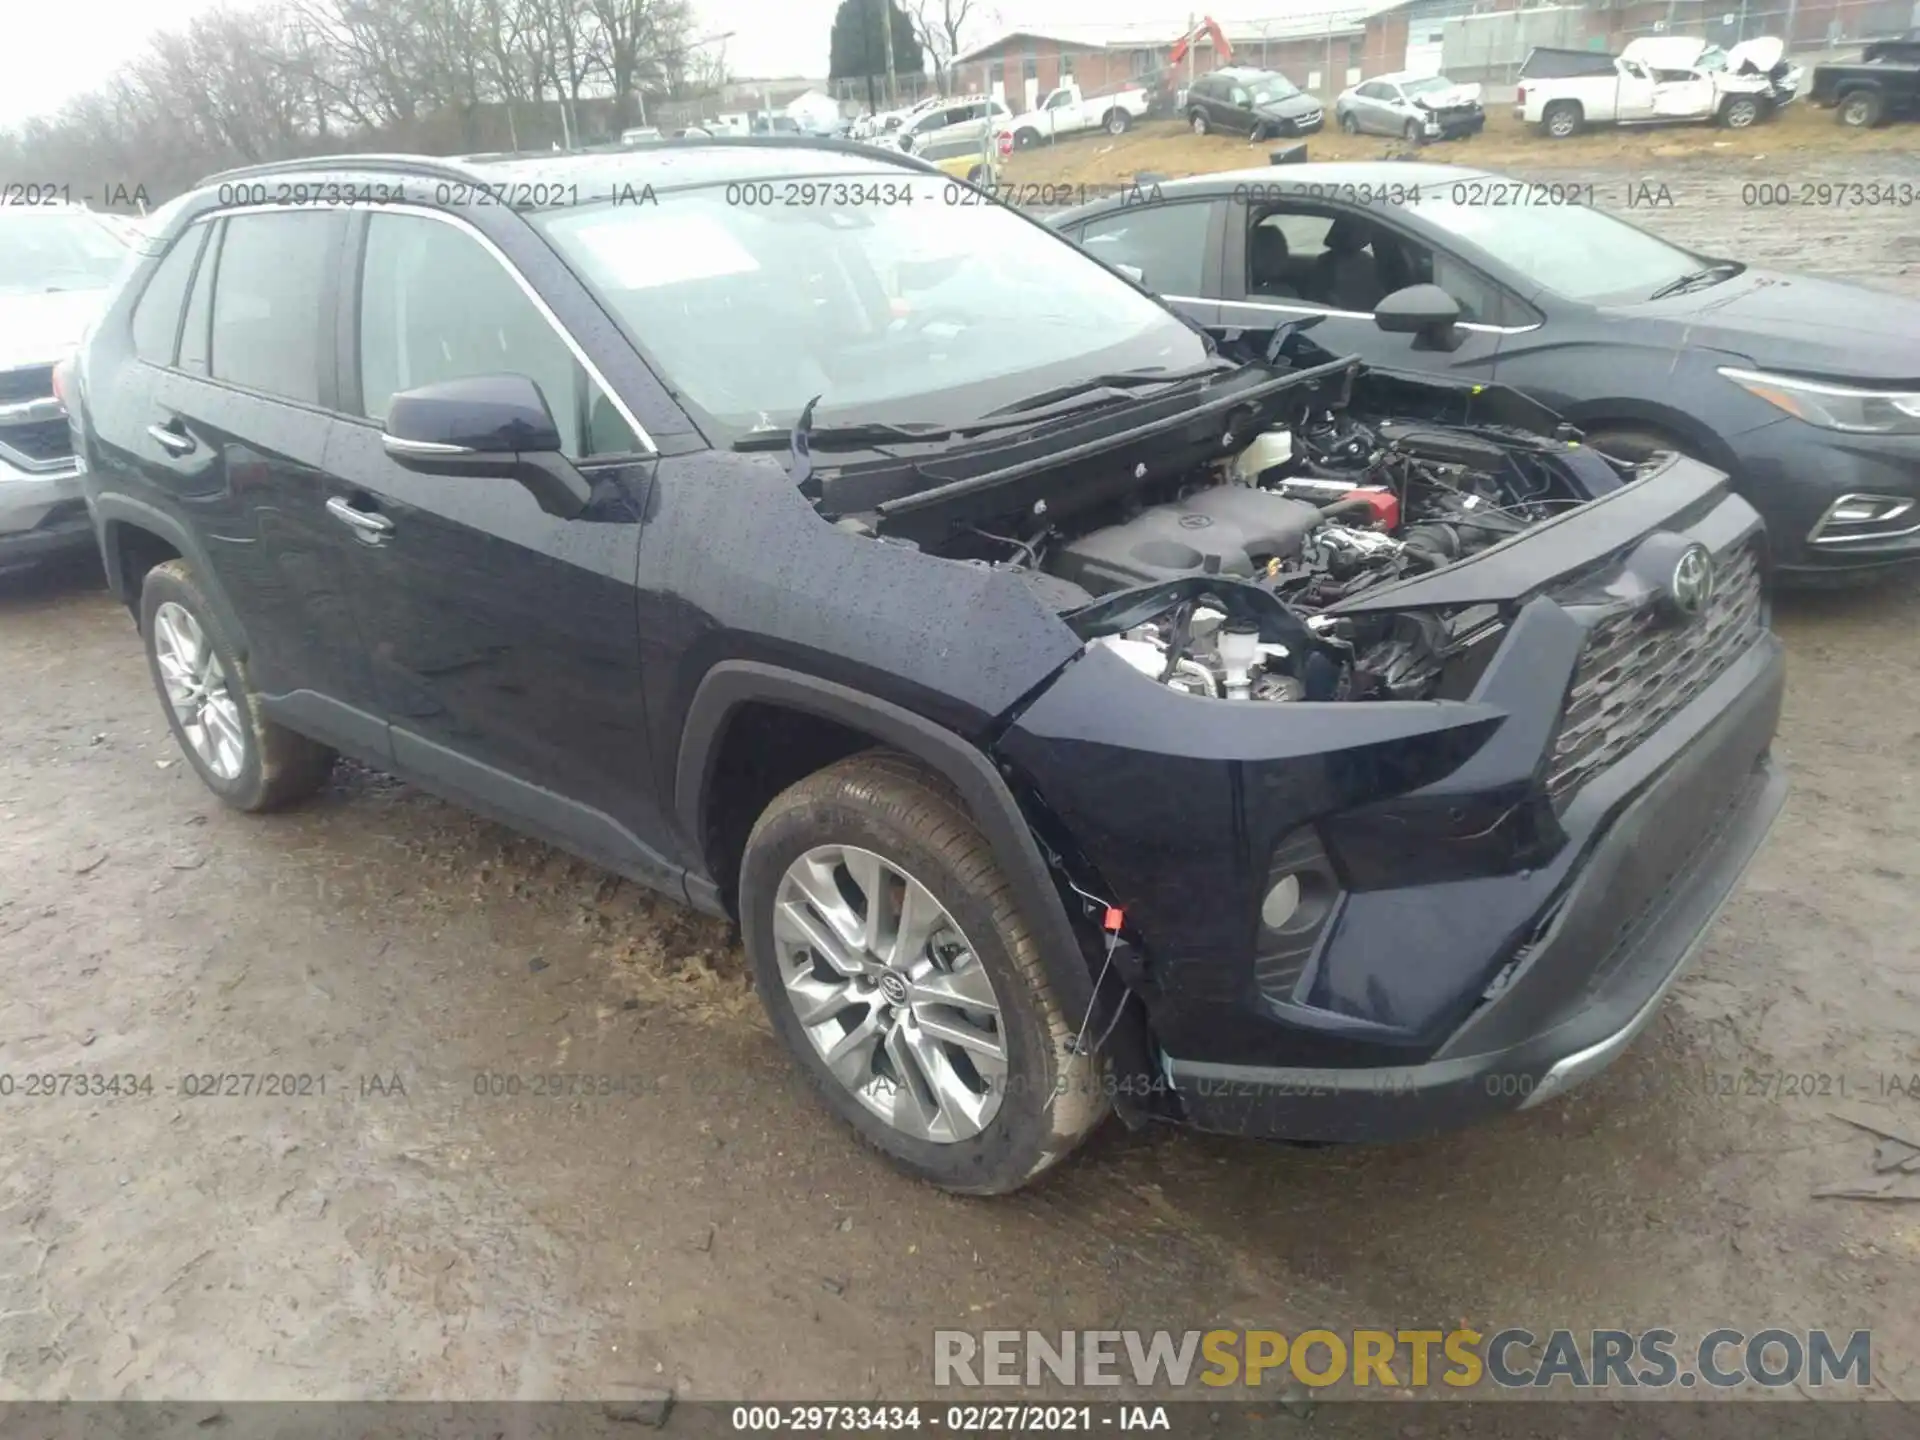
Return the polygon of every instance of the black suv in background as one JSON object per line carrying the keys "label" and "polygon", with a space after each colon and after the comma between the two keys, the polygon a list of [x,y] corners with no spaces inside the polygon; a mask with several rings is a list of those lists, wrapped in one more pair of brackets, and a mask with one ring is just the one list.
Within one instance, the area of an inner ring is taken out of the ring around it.
{"label": "black suv in background", "polygon": [[1191,129],[1197,134],[1220,132],[1247,135],[1254,139],[1309,135],[1324,128],[1324,107],[1317,98],[1303,92],[1278,72],[1234,67],[1217,70],[1196,79],[1186,94],[1185,111]]}
{"label": "black suv in background", "polygon": [[240,810],[286,805],[322,786],[336,751],[385,768],[712,913],[735,917],[774,1029],[834,1112],[908,1171],[962,1191],[1010,1190],[1064,1154],[1108,1111],[1264,1135],[1351,1140],[1414,1134],[1537,1100],[1603,1065],[1645,1024],[1771,825],[1785,784],[1768,757],[1781,697],[1781,653],[1765,622],[1765,534],[1719,473],[1680,457],[1614,462],[1576,445],[1551,413],[1495,386],[1373,373],[1291,331],[1206,333],[1031,220],[911,159],[835,143],[727,140],[474,165],[363,155],[225,175],[168,206],[65,383],[109,581],[135,614],[169,724],[204,783]]}

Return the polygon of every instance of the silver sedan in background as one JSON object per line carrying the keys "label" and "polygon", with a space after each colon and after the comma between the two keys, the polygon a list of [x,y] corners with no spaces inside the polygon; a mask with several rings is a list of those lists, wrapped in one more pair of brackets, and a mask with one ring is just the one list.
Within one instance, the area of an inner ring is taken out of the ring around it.
{"label": "silver sedan in background", "polygon": [[1485,116],[1479,84],[1458,84],[1441,75],[1400,72],[1368,79],[1340,94],[1335,105],[1335,121],[1349,134],[1370,133],[1402,137],[1413,143],[1476,134],[1485,126]]}

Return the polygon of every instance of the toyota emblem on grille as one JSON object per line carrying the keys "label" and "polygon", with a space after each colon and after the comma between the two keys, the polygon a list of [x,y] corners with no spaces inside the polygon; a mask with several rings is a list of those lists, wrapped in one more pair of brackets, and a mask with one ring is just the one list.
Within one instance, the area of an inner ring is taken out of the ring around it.
{"label": "toyota emblem on grille", "polygon": [[1675,565],[1668,587],[1675,609],[1689,618],[1699,615],[1706,607],[1714,594],[1715,574],[1711,556],[1705,547],[1695,543],[1685,550]]}

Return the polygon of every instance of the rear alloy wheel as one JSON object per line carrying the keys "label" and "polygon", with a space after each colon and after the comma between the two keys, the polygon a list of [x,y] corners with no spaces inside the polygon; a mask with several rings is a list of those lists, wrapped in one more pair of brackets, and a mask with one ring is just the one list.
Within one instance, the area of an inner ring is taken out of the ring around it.
{"label": "rear alloy wheel", "polygon": [[1127,111],[1116,108],[1109,112],[1105,118],[1105,130],[1111,135],[1118,136],[1124,134],[1130,126],[1131,118]]}
{"label": "rear alloy wheel", "polygon": [[1190,114],[1190,128],[1195,135],[1206,135],[1209,131],[1209,125],[1205,114],[1196,108]]}
{"label": "rear alloy wheel", "polygon": [[1723,124],[1730,129],[1746,129],[1756,123],[1760,117],[1760,103],[1755,97],[1741,96],[1729,100],[1722,113]]}
{"label": "rear alloy wheel", "polygon": [[151,672],[177,742],[206,785],[227,804],[244,811],[270,810],[304,798],[324,785],[335,758],[332,751],[263,717],[244,669],[186,561],[174,559],[147,573],[141,588],[141,628]]}
{"label": "rear alloy wheel", "polygon": [[1562,101],[1549,105],[1543,115],[1543,125],[1550,138],[1563,140],[1577,135],[1581,127],[1582,111],[1575,102]]}
{"label": "rear alloy wheel", "polygon": [[942,781],[903,757],[869,752],[799,781],[774,800],[756,824],[740,867],[739,914],[757,988],[776,1032],[834,1113],[907,1173],[962,1193],[991,1194],[1017,1189],[1073,1149],[1106,1112],[1096,1060],[1075,1050],[1078,1017],[1063,1012],[990,847]]}

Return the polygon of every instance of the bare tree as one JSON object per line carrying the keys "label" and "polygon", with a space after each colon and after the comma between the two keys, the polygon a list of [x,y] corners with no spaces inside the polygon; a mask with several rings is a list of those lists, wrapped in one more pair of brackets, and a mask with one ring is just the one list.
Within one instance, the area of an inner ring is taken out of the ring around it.
{"label": "bare tree", "polygon": [[933,65],[936,82],[942,92],[946,90],[949,68],[960,49],[960,32],[977,10],[977,0],[907,0],[908,14],[917,37]]}

